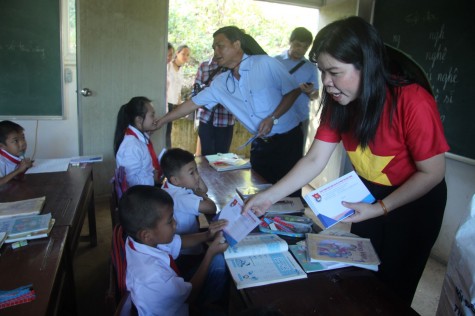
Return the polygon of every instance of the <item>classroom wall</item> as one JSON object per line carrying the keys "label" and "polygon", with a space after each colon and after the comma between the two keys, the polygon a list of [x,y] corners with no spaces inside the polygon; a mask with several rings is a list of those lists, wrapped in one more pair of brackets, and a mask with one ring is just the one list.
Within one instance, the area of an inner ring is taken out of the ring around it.
{"label": "classroom wall", "polygon": [[[27,139],[29,146],[27,154],[31,155],[34,149],[36,126],[38,126],[36,153],[35,158],[46,158],[69,157],[77,155],[79,150],[76,96],[76,76],[74,64],[66,64],[65,67],[69,67],[73,71],[72,82],[64,84],[65,120],[30,121],[32,120],[13,120],[25,127]],[[472,195],[475,194],[475,165],[468,163],[447,158],[446,180],[448,185],[448,200],[443,225],[438,239],[433,249],[433,255],[445,263],[448,261],[450,250],[455,233],[460,222],[468,213],[468,204]],[[336,164],[334,168],[341,168],[341,164]]]}

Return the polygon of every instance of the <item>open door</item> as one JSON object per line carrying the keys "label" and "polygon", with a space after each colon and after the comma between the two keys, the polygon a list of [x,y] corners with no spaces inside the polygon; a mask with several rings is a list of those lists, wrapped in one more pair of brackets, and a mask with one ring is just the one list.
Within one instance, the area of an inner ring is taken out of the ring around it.
{"label": "open door", "polygon": [[[121,105],[127,103],[133,96],[146,96],[153,100],[158,116],[164,115],[165,109],[166,68],[168,1],[143,0],[139,2],[123,0],[77,0],[78,58],[78,81],[79,143],[81,155],[103,154],[104,162],[94,165],[94,175],[95,191],[98,196],[110,193],[110,180],[114,173],[115,159],[113,152],[113,137],[115,128],[117,113]],[[158,151],[164,144],[164,131],[160,130],[153,134],[154,144]]]}

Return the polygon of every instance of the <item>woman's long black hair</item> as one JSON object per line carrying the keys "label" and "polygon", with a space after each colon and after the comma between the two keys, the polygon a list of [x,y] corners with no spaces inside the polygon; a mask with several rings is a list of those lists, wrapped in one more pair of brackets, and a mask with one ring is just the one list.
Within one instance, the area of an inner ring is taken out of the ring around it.
{"label": "woman's long black hair", "polygon": [[384,106],[388,89],[391,96],[393,111],[397,103],[396,82],[391,79],[388,67],[388,60],[384,43],[382,38],[374,27],[361,18],[355,16],[339,20],[325,26],[316,36],[309,55],[311,61],[316,62],[319,55],[325,53],[344,63],[353,64],[361,73],[359,92],[359,97],[346,106],[342,106],[335,101],[324,91],[320,107],[322,111],[320,120],[327,120],[331,127],[342,133],[352,130],[364,149],[374,138]]}

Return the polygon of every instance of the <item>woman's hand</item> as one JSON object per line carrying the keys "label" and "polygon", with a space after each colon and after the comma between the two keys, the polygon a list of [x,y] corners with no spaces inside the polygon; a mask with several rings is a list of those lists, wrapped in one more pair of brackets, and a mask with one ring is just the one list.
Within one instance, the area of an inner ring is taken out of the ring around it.
{"label": "woman's hand", "polygon": [[342,205],[348,208],[355,210],[355,213],[351,216],[343,220],[343,222],[351,223],[355,223],[380,216],[385,214],[383,209],[381,205],[377,203],[372,204],[359,202],[360,203],[352,203],[342,201]]}
{"label": "woman's hand", "polygon": [[264,191],[255,195],[248,199],[245,203],[241,213],[245,213],[249,210],[251,210],[257,217],[264,215],[266,211],[270,208],[273,203],[272,202],[266,195]]}

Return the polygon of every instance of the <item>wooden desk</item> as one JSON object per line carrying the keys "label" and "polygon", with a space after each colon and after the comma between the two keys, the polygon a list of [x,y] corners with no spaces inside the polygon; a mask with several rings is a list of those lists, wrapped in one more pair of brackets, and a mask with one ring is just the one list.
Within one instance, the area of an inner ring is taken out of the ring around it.
{"label": "wooden desk", "polygon": [[83,223],[87,213],[89,222],[90,242],[91,246],[97,246],[97,241],[95,211],[94,199],[92,166],[89,165],[84,168],[70,166],[68,172],[62,172],[31,174],[27,174],[22,181],[13,180],[0,188],[0,202],[8,202],[39,197],[46,196],[46,201],[43,209],[43,213],[51,212],[54,219],[55,217],[55,226],[68,226],[69,230],[67,244],[70,254],[74,255],[79,239]]}
{"label": "wooden desk", "polygon": [[208,196],[216,203],[219,212],[237,193],[235,188],[240,187],[249,186],[253,184],[257,184],[268,183],[261,176],[251,169],[244,169],[218,172],[210,166],[205,157],[196,157],[196,160],[200,174],[208,188]]}
{"label": "wooden desk", "polygon": [[[46,196],[46,200],[42,213],[51,212],[55,222],[51,236],[47,239],[31,241],[28,246],[12,251],[9,245],[1,249],[2,253],[0,260],[0,289],[12,289],[32,282],[35,290],[40,290],[34,304],[22,304],[18,309],[12,306],[11,310],[20,312],[11,312],[17,315],[51,315],[62,314],[65,310],[63,306],[67,305],[68,314],[75,314],[75,287],[72,261],[79,241],[82,227],[87,213],[89,226],[89,241],[91,246],[96,246],[97,242],[92,165],[83,168],[70,166],[68,172],[61,172],[34,174],[27,174],[22,181],[13,180],[0,188],[0,203]],[[59,248],[57,240],[52,244],[46,243],[53,237],[55,241],[60,233],[64,233],[63,245]],[[38,275],[38,267],[47,267],[42,269]],[[31,307],[39,305],[38,309]]]}
{"label": "wooden desk", "polygon": [[68,280],[66,256],[64,254],[66,250],[66,241],[69,229],[68,226],[54,226],[49,237],[35,240],[29,241],[27,246],[16,249],[12,249],[10,244],[6,244],[1,248],[0,267],[0,280],[1,290],[11,290],[28,284],[32,284],[36,294],[36,298],[34,301],[14,306],[0,310],[0,315],[55,315],[61,309],[62,295],[66,295],[72,297],[73,292],[64,293],[72,288],[64,285]]}
{"label": "wooden desk", "polygon": [[[233,283],[230,298],[230,315],[235,315],[246,308],[255,307],[274,307],[281,310],[285,315],[373,315],[419,315],[408,306],[403,305],[400,300],[396,297],[378,280],[373,272],[368,270],[350,267],[341,269],[313,273],[309,273],[307,279],[303,279],[244,289],[237,291]],[[248,185],[265,183],[264,179],[252,170],[240,170],[221,172],[217,172],[209,166],[206,159],[201,157],[196,159],[200,173],[209,189],[208,195],[221,207],[234,196],[236,187]]]}

